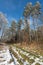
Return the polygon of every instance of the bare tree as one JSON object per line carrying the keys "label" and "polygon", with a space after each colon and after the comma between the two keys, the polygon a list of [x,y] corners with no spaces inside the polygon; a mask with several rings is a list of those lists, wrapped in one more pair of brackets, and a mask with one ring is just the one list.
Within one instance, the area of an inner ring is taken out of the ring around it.
{"label": "bare tree", "polygon": [[3,13],[1,11],[0,16],[0,24],[1,36],[1,41],[4,33],[3,34],[4,30],[4,29],[7,25],[7,21],[8,23],[7,19]]}

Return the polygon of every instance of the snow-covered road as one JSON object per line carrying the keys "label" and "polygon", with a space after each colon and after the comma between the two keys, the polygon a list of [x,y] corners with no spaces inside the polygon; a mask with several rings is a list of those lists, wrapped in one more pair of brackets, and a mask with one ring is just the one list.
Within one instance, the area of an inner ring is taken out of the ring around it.
{"label": "snow-covered road", "polygon": [[[9,50],[7,46],[2,46],[1,44],[0,48],[1,46],[0,55],[0,65],[14,65],[14,63],[11,56],[9,52]],[[6,49],[6,47],[7,47],[7,48]]]}

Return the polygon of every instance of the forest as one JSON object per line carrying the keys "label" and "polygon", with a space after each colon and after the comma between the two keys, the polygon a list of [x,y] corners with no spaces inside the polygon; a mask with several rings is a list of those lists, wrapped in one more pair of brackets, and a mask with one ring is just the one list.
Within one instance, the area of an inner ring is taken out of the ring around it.
{"label": "forest", "polygon": [[[17,20],[15,19],[10,22],[12,23],[8,23],[8,21],[4,13],[3,15],[3,12],[0,12],[0,46],[2,44],[4,47],[4,44],[8,46],[10,50],[9,50],[11,54],[11,57],[13,53],[15,59],[15,56],[17,60],[18,58],[17,62],[16,60],[14,65],[43,65],[43,10],[41,6],[41,4],[38,0],[33,6],[33,3],[32,2],[28,2],[24,8],[22,15],[23,16],[18,19],[20,20]],[[10,60],[9,63],[13,62],[14,58],[13,60]],[[10,64],[8,65],[12,65],[14,64]],[[15,63],[19,62],[18,63],[18,64]],[[36,58],[38,59],[35,59]]]}

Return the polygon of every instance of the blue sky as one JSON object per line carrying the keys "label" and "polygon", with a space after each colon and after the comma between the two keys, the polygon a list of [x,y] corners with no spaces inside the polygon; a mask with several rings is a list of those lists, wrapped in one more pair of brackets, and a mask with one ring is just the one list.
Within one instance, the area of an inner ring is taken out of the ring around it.
{"label": "blue sky", "polygon": [[[0,0],[0,12],[3,12],[6,16],[9,22],[11,22],[12,19],[17,19],[17,20],[21,17],[23,16],[23,11],[25,6],[28,2],[32,2],[34,5],[37,0]],[[42,5],[43,5],[43,1],[42,0],[38,0],[41,4]]]}

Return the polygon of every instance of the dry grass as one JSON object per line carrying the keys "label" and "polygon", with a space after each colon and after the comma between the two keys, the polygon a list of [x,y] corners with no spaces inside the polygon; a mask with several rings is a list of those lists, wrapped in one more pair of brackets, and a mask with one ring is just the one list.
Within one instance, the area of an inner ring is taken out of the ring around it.
{"label": "dry grass", "polygon": [[34,64],[37,65],[41,65],[38,63]]}
{"label": "dry grass", "polygon": [[38,43],[34,42],[29,44],[28,46],[27,43],[24,42],[21,44],[22,43],[14,44],[20,48],[26,49],[28,51],[35,52],[33,53],[39,54],[43,56],[43,44],[42,43]]}

